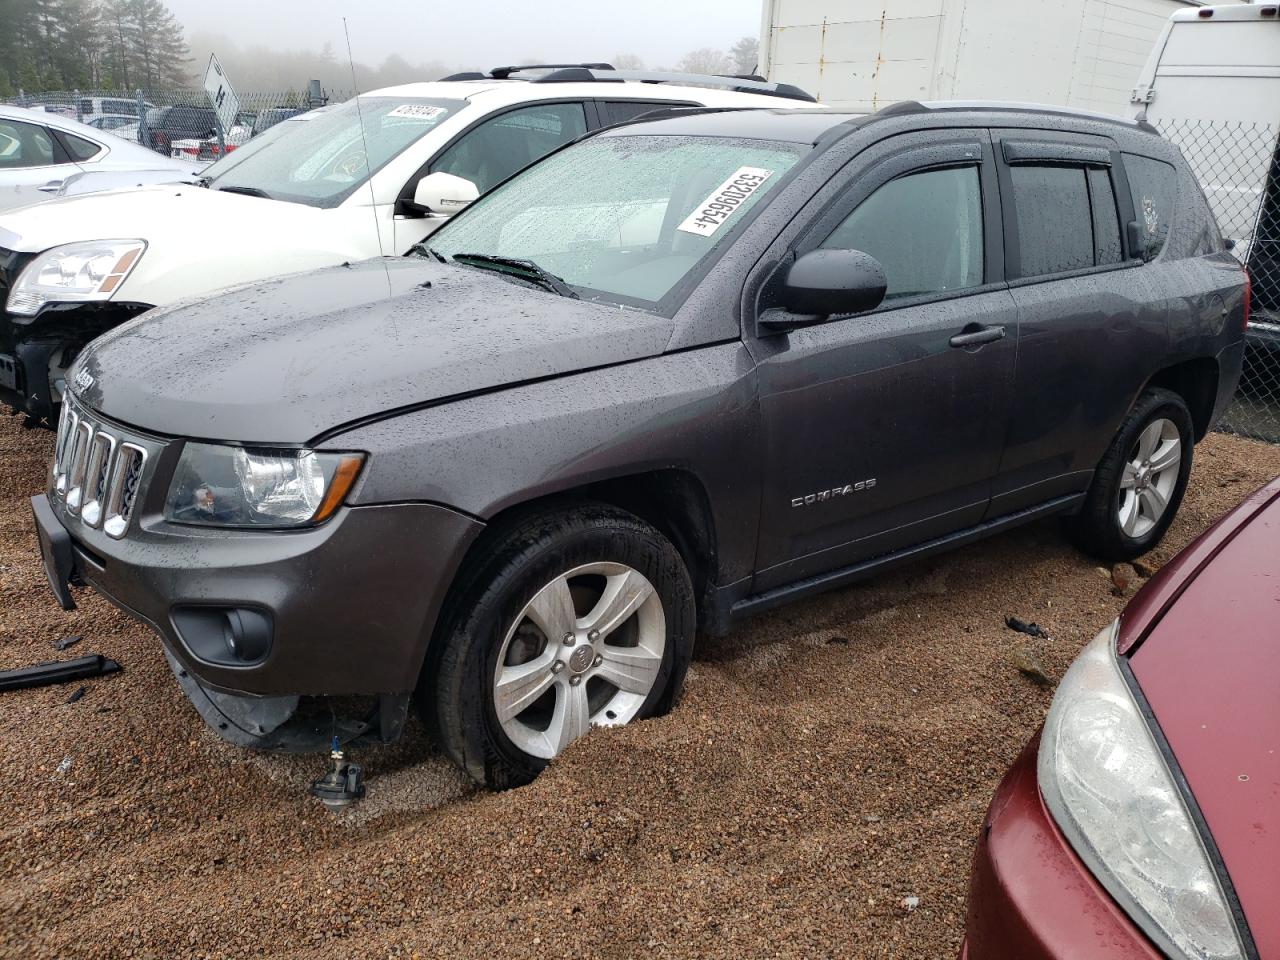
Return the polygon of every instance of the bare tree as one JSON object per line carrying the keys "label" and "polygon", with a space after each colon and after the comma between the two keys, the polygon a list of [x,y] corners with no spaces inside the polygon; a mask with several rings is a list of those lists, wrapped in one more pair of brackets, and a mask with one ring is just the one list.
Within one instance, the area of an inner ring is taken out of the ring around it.
{"label": "bare tree", "polygon": [[741,74],[755,73],[758,69],[759,39],[751,35],[740,39],[732,45],[729,51],[729,55],[733,62],[735,72]]}
{"label": "bare tree", "polygon": [[677,64],[677,70],[681,72],[703,74],[726,74],[733,71],[733,63],[728,55],[724,51],[708,48],[704,48],[687,53]]}
{"label": "bare tree", "polygon": [[609,62],[618,70],[624,70],[637,71],[645,69],[645,63],[638,55],[626,53],[618,53],[613,56]]}

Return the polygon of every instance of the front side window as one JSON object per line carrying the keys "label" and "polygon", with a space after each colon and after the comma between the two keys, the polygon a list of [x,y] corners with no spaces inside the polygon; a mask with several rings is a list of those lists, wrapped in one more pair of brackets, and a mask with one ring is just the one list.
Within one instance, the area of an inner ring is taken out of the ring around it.
{"label": "front side window", "polygon": [[1124,154],[1123,160],[1130,186],[1137,220],[1143,244],[1143,259],[1150,259],[1159,254],[1167,240],[1176,187],[1176,171],[1172,165],[1143,156]]}
{"label": "front side window", "polygon": [[771,141],[702,137],[650,136],[602,136],[555,154],[483,197],[435,233],[428,242],[432,250],[447,256],[474,254],[529,260],[568,283],[582,298],[655,305],[724,246],[756,205],[777,186],[805,149],[798,145]]}
{"label": "front side window", "polygon": [[1021,277],[1035,277],[1083,269],[1095,265],[1093,229],[1085,167],[1020,164],[1010,167],[1019,240]]}
{"label": "front side window", "polygon": [[54,147],[52,139],[46,129],[34,124],[0,118],[0,169],[15,169],[50,165],[54,163]]}
{"label": "front side window", "polygon": [[966,166],[913,173],[888,182],[865,199],[821,244],[822,248],[859,250],[876,258],[884,269],[887,281],[886,299],[949,292],[982,285],[984,262],[982,206],[978,167]]}
{"label": "front side window", "polygon": [[324,208],[337,206],[380,169],[426,135],[449,116],[467,105],[462,100],[388,97],[363,97],[332,107],[308,112],[280,122],[206,169],[207,184],[214,189],[248,189],[276,199]]}
{"label": "front side window", "polygon": [[486,192],[513,174],[586,132],[585,112],[582,103],[552,103],[522,108],[505,113],[483,122],[445,150],[431,165],[431,171],[448,173],[472,181],[481,193]]}

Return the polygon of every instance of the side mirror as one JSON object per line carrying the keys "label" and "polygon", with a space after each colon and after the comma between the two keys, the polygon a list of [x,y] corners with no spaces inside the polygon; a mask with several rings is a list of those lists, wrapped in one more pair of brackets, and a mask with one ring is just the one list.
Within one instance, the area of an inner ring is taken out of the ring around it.
{"label": "side mirror", "polygon": [[813,250],[801,256],[790,266],[783,281],[780,305],[785,313],[771,311],[761,324],[776,330],[811,325],[833,315],[845,315],[872,310],[883,301],[888,285],[882,266],[874,257],[860,251],[840,249]]}
{"label": "side mirror", "polygon": [[413,202],[416,206],[437,214],[451,215],[461,211],[479,196],[478,187],[471,181],[445,172],[433,172],[420,179],[415,189]]}

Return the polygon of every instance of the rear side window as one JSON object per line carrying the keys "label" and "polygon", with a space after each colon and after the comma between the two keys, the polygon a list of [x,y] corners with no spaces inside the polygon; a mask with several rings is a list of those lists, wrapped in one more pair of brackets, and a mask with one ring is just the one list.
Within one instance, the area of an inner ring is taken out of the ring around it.
{"label": "rear side window", "polygon": [[947,292],[978,286],[983,282],[984,252],[983,248],[981,192],[977,167],[967,166],[908,174],[883,185],[862,202],[821,244],[822,248],[859,250],[876,258],[884,269],[887,281],[886,299]]}
{"label": "rear side window", "polygon": [[4,119],[0,119],[0,170],[32,167],[50,165],[55,162],[53,141],[45,128],[29,123]]}
{"label": "rear side window", "polygon": [[101,149],[99,145],[84,138],[62,131],[61,136],[68,151],[76,161],[86,161],[97,155]]}
{"label": "rear side window", "polygon": [[1013,187],[1020,255],[1020,276],[1025,277],[1041,276],[1092,267],[1095,263],[1093,229],[1085,170],[1081,167],[1026,165],[1019,164],[1009,168]]}
{"label": "rear side window", "polygon": [[1095,261],[1098,265],[1121,263],[1122,255],[1118,213],[1109,171],[1099,168],[1090,168],[1087,173],[1094,235]]}
{"label": "rear side window", "polygon": [[1172,165],[1143,156],[1124,154],[1123,159],[1133,199],[1135,212],[1143,244],[1142,253],[1147,260],[1156,257],[1167,242],[1176,188],[1176,171]]}
{"label": "rear side window", "polygon": [[670,102],[598,101],[598,107],[601,115],[600,119],[603,125],[610,125],[628,121],[645,114],[658,110],[674,107],[689,107],[698,105],[690,102],[681,103]]}

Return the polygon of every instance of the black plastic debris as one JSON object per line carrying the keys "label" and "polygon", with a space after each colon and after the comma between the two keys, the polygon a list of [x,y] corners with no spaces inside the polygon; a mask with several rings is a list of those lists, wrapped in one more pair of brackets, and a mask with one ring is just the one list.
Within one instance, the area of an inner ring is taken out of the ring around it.
{"label": "black plastic debris", "polygon": [[1025,622],[1015,617],[1010,616],[1005,619],[1006,626],[1011,629],[1038,638],[1049,639],[1048,633],[1036,623],[1032,622]]}
{"label": "black plastic debris", "polygon": [[99,654],[93,654],[70,660],[49,662],[7,671],[0,671],[0,691],[14,690],[70,682],[119,672],[122,668],[117,662]]}
{"label": "black plastic debris", "polygon": [[74,645],[79,643],[83,638],[79,635],[70,635],[60,639],[54,643],[57,650],[63,651]]}
{"label": "black plastic debris", "polygon": [[71,694],[65,702],[69,705],[78,701],[84,696],[87,691],[87,686],[80,686]]}

